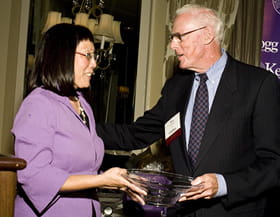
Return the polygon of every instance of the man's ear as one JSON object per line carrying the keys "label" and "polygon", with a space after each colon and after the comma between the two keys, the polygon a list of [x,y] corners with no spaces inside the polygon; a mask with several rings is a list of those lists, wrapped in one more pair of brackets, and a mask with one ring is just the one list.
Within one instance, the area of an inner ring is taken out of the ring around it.
{"label": "man's ear", "polygon": [[204,30],[203,37],[202,35],[202,39],[204,43],[205,44],[209,44],[215,39],[215,35],[212,29],[208,27],[207,26]]}

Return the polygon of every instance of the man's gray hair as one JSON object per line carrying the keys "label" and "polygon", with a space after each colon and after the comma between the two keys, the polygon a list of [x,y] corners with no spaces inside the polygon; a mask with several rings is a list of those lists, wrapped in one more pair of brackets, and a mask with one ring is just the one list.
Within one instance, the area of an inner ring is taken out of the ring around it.
{"label": "man's gray hair", "polygon": [[176,16],[181,15],[179,14],[189,13],[193,15],[194,15],[194,21],[199,24],[207,26],[209,26],[214,29],[215,34],[215,38],[220,44],[223,40],[224,36],[224,24],[220,17],[219,17],[217,12],[213,9],[203,6],[195,4],[187,4],[180,8],[176,10]]}

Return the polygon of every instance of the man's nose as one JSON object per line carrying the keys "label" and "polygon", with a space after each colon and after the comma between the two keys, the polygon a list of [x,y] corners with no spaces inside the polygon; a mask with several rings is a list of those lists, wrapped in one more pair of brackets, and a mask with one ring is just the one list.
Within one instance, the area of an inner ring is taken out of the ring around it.
{"label": "man's nose", "polygon": [[170,48],[174,50],[177,48],[178,48],[178,43],[175,38],[172,38],[169,43],[170,43]]}

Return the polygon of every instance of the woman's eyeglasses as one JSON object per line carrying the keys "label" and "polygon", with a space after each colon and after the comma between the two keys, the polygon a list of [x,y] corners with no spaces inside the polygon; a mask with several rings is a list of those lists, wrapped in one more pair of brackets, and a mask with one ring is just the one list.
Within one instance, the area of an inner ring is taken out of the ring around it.
{"label": "woman's eyeglasses", "polygon": [[98,54],[94,52],[92,53],[87,53],[75,52],[75,53],[83,56],[87,58],[89,62],[92,58],[93,59],[96,61],[98,60],[99,56]]}

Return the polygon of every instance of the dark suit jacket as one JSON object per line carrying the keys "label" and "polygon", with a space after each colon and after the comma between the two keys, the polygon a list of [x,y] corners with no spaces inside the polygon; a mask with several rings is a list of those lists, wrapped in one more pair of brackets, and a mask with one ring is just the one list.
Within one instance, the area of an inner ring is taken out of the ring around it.
{"label": "dark suit jacket", "polygon": [[206,173],[218,173],[223,175],[226,181],[228,194],[226,196],[209,200],[201,200],[179,203],[169,211],[169,216],[224,217],[251,217],[262,216],[266,201],[265,192],[279,184],[280,152],[280,95],[279,82],[276,76],[262,69],[239,62],[229,56],[216,93],[209,116],[205,132],[200,149],[196,167],[192,170],[186,148],[184,124],[185,113],[194,77],[193,73],[186,72],[177,74],[167,81],[162,91],[162,95],[157,104],[131,125],[97,125],[97,132],[104,140],[106,149],[123,149],[128,150],[142,148],[161,138],[164,138],[164,124],[177,113],[180,112],[182,134],[176,138],[168,145],[172,156],[174,167],[176,172],[196,177]]}

